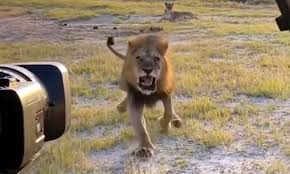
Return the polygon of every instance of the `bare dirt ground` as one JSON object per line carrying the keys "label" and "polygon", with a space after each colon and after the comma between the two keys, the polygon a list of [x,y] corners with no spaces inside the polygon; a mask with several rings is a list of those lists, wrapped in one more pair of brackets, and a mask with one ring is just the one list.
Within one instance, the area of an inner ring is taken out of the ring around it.
{"label": "bare dirt ground", "polygon": [[[110,15],[102,15],[98,17],[92,19],[84,20],[70,20],[66,21],[46,20],[40,15],[36,12],[37,13],[22,15],[23,16],[1,18],[0,23],[0,39],[3,41],[45,41],[52,42],[75,41],[85,41],[89,42],[103,40],[110,36],[130,36],[134,35],[139,34],[142,27],[133,27],[129,25],[144,23],[147,20],[158,20],[161,16],[150,17],[136,16],[125,16],[120,19],[116,16]],[[119,24],[113,24],[118,20],[123,23]],[[124,21],[130,22],[132,24],[124,24]]]}
{"label": "bare dirt ground", "polygon": [[[255,145],[252,145],[249,141],[245,140],[246,132],[245,128],[241,126],[234,128],[234,125],[229,125],[229,129],[232,129],[236,136],[236,138],[232,144],[228,147],[222,147],[207,149],[193,141],[183,138],[172,138],[164,136],[158,137],[155,143],[158,149],[155,155],[152,159],[141,159],[133,157],[130,153],[137,146],[130,143],[119,145],[110,150],[94,152],[91,157],[95,161],[96,169],[95,173],[132,173],[132,171],[136,171],[136,173],[146,173],[155,174],[159,173],[174,174],[180,173],[185,174],[254,174],[265,174],[265,168],[269,167],[274,161],[279,160],[283,161],[289,164],[290,160],[284,156],[282,151],[278,147],[278,145],[273,142],[270,147],[264,149]],[[279,102],[275,110],[270,113],[259,115],[258,117],[273,121],[282,127],[286,122],[290,121],[289,115],[290,109],[289,101]],[[258,98],[251,98],[247,100],[253,104],[261,105],[261,107],[278,102],[270,99]],[[100,132],[102,128],[97,128],[96,135]],[[251,120],[254,125],[255,120]],[[113,129],[119,130],[118,127]]]}
{"label": "bare dirt ground", "polygon": [[[196,173],[205,174],[228,173],[229,174],[261,174],[265,173],[264,168],[270,165],[273,161],[278,160],[284,161],[288,165],[290,165],[289,159],[284,156],[277,144],[273,142],[271,146],[265,149],[249,143],[244,137],[246,136],[246,128],[242,126],[228,125],[228,129],[232,131],[236,136],[234,142],[229,146],[208,149],[197,143],[191,140],[183,138],[175,138],[164,136],[159,137],[154,141],[158,149],[154,157],[150,159],[137,159],[130,154],[135,147],[134,143],[130,142],[115,146],[113,149],[93,152],[90,157],[94,163],[95,169],[92,173],[132,173],[133,170],[137,173],[143,173],[192,174]],[[124,37],[139,34],[141,27],[137,25],[147,20],[158,20],[159,16],[152,17],[138,16],[128,16],[122,17],[122,21],[115,25],[115,21],[119,19],[115,16],[109,15],[105,15],[88,20],[80,20],[64,21],[46,20],[36,13],[15,17],[2,18],[0,21],[0,40],[10,42],[24,42],[36,41],[55,42],[82,41],[94,43],[101,41],[100,44],[105,40],[107,36],[122,36]],[[244,96],[236,98],[237,102],[244,100],[259,107],[264,107],[270,104],[275,104],[275,109],[270,112],[265,113],[261,113],[256,117],[249,120],[254,124],[260,118],[270,120],[279,126],[284,126],[285,123],[290,121],[289,115],[290,111],[290,101],[277,101],[273,99],[261,98],[251,98]],[[196,29],[192,29],[189,34],[187,30],[171,36],[173,42],[188,42],[192,38],[200,38],[206,35],[202,30]],[[123,125],[115,126],[112,127],[102,126],[95,127],[93,133],[80,132],[79,135],[84,138],[93,138],[103,135],[109,130],[117,133]],[[80,97],[75,104],[80,106],[89,105],[98,107],[113,106],[105,101],[93,100]],[[254,40],[263,41],[271,39],[271,36],[264,35],[252,36],[228,36],[223,39],[228,40],[233,40],[237,42],[240,40]],[[227,18],[213,17],[214,20],[220,20],[232,22],[237,22],[231,18]],[[182,102],[188,99],[184,98],[178,98],[177,102]],[[137,24],[135,28],[130,26],[128,23]],[[120,50],[124,51],[125,45],[119,47]],[[235,106],[235,101],[227,105]],[[244,22],[247,20],[244,19],[238,22]],[[92,28],[98,26],[97,30]]]}

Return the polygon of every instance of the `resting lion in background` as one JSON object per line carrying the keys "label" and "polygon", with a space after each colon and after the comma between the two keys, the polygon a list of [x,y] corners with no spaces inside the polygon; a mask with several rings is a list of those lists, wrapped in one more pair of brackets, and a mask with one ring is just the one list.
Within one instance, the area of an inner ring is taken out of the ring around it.
{"label": "resting lion in background", "polygon": [[162,19],[161,20],[178,21],[183,21],[187,20],[198,19],[198,17],[196,15],[191,12],[174,11],[173,10],[174,2],[165,2],[164,5],[165,3],[165,8]]}
{"label": "resting lion in background", "polygon": [[112,46],[114,42],[112,37],[109,37],[107,43],[108,48],[118,57],[125,61],[124,62],[119,87],[127,93],[127,95],[123,101],[117,106],[118,112],[124,112],[128,110],[130,119],[130,122],[134,128],[135,132],[140,143],[140,148],[135,151],[135,156],[148,157],[152,156],[155,148],[146,129],[146,125],[143,113],[144,106],[152,107],[159,100],[163,101],[164,109],[164,116],[158,118],[163,132],[167,132],[171,122],[174,127],[181,127],[182,121],[179,116],[175,113],[172,102],[172,94],[174,87],[174,83],[172,66],[170,62],[170,58],[168,56],[168,49],[169,43],[166,37],[160,35],[150,34],[143,34],[136,37],[128,42],[127,54],[123,55],[115,50]]}

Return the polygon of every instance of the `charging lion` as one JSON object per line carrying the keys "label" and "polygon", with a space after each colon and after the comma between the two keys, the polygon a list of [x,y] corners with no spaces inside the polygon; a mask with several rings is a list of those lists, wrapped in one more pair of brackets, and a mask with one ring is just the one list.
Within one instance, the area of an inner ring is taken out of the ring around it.
{"label": "charging lion", "polygon": [[162,101],[164,108],[164,116],[158,118],[163,132],[167,132],[171,122],[174,127],[180,128],[182,124],[182,121],[178,115],[174,112],[172,101],[172,94],[174,87],[174,83],[172,67],[168,53],[168,49],[169,43],[167,38],[161,35],[149,34],[143,34],[136,37],[128,42],[127,54],[123,55],[115,50],[112,46],[114,43],[112,36],[108,38],[107,43],[108,48],[118,57],[125,61],[124,62],[119,87],[127,93],[127,95],[123,101],[117,106],[118,111],[122,113],[128,110],[131,124],[133,125],[135,132],[140,143],[140,148],[135,151],[134,154],[141,157],[148,157],[152,156],[155,148],[146,129],[146,124],[143,115],[143,110],[144,106],[152,107],[158,100]]}

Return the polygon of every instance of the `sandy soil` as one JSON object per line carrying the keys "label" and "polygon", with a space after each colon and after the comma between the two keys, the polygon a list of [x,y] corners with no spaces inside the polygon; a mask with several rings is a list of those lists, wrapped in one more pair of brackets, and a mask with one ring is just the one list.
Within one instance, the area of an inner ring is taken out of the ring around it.
{"label": "sandy soil", "polygon": [[[152,17],[149,16],[148,18],[141,16],[124,16],[120,17],[111,15],[102,15],[98,17],[86,20],[70,20],[66,21],[46,20],[41,15],[35,14],[29,14],[17,17],[13,17],[1,18],[0,23],[0,40],[3,41],[52,41],[50,42],[59,41],[57,42],[66,41],[77,41],[81,40],[88,41],[102,40],[109,36],[127,36],[139,34],[142,27],[138,26],[132,28],[132,25],[146,22],[148,20],[157,20],[161,17],[158,16]],[[131,24],[124,24],[124,21],[127,21]],[[117,20],[120,24],[115,24]]]}
{"label": "sandy soil", "polygon": [[[130,142],[126,144],[119,145],[109,150],[94,152],[91,156],[92,161],[95,161],[96,173],[132,173],[132,171],[136,171],[140,173],[145,173],[156,174],[160,173],[173,174],[217,174],[221,173],[230,174],[264,174],[267,167],[275,160],[280,160],[290,164],[290,160],[284,156],[278,145],[273,142],[269,148],[262,148],[251,144],[249,141],[245,140],[245,130],[243,126],[236,127],[233,131],[237,137],[229,147],[222,147],[206,149],[201,145],[194,141],[182,138],[173,138],[165,136],[158,137],[155,142],[158,150],[153,158],[149,159],[140,159],[132,156],[131,152],[136,148],[136,144]],[[290,101],[286,101],[282,102],[279,102],[276,108],[273,112],[264,115],[262,114],[257,117],[264,118],[274,121],[282,126],[285,122],[290,121],[290,119],[288,115],[290,111]],[[247,98],[248,102],[262,107],[278,101],[264,98]],[[95,129],[95,136],[98,136],[104,128],[100,127]],[[112,130],[117,132],[121,127],[117,127]],[[245,96],[242,96],[243,100],[246,100]],[[89,135],[90,137],[94,137],[94,135]],[[249,120],[253,122],[255,120]]]}

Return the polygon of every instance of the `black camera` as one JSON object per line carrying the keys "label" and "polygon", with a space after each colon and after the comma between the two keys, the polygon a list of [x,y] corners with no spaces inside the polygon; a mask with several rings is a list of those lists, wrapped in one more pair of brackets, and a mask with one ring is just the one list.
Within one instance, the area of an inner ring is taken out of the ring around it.
{"label": "black camera", "polygon": [[29,163],[39,156],[39,152],[45,142],[56,139],[63,135],[70,126],[70,117],[71,103],[68,72],[66,67],[59,63],[27,63],[23,64],[6,64],[0,65],[0,173],[15,173],[23,169]]}
{"label": "black camera", "polygon": [[278,26],[281,31],[290,30],[290,0],[276,0],[276,2],[280,10],[281,14],[281,16],[277,17],[276,20]]}

